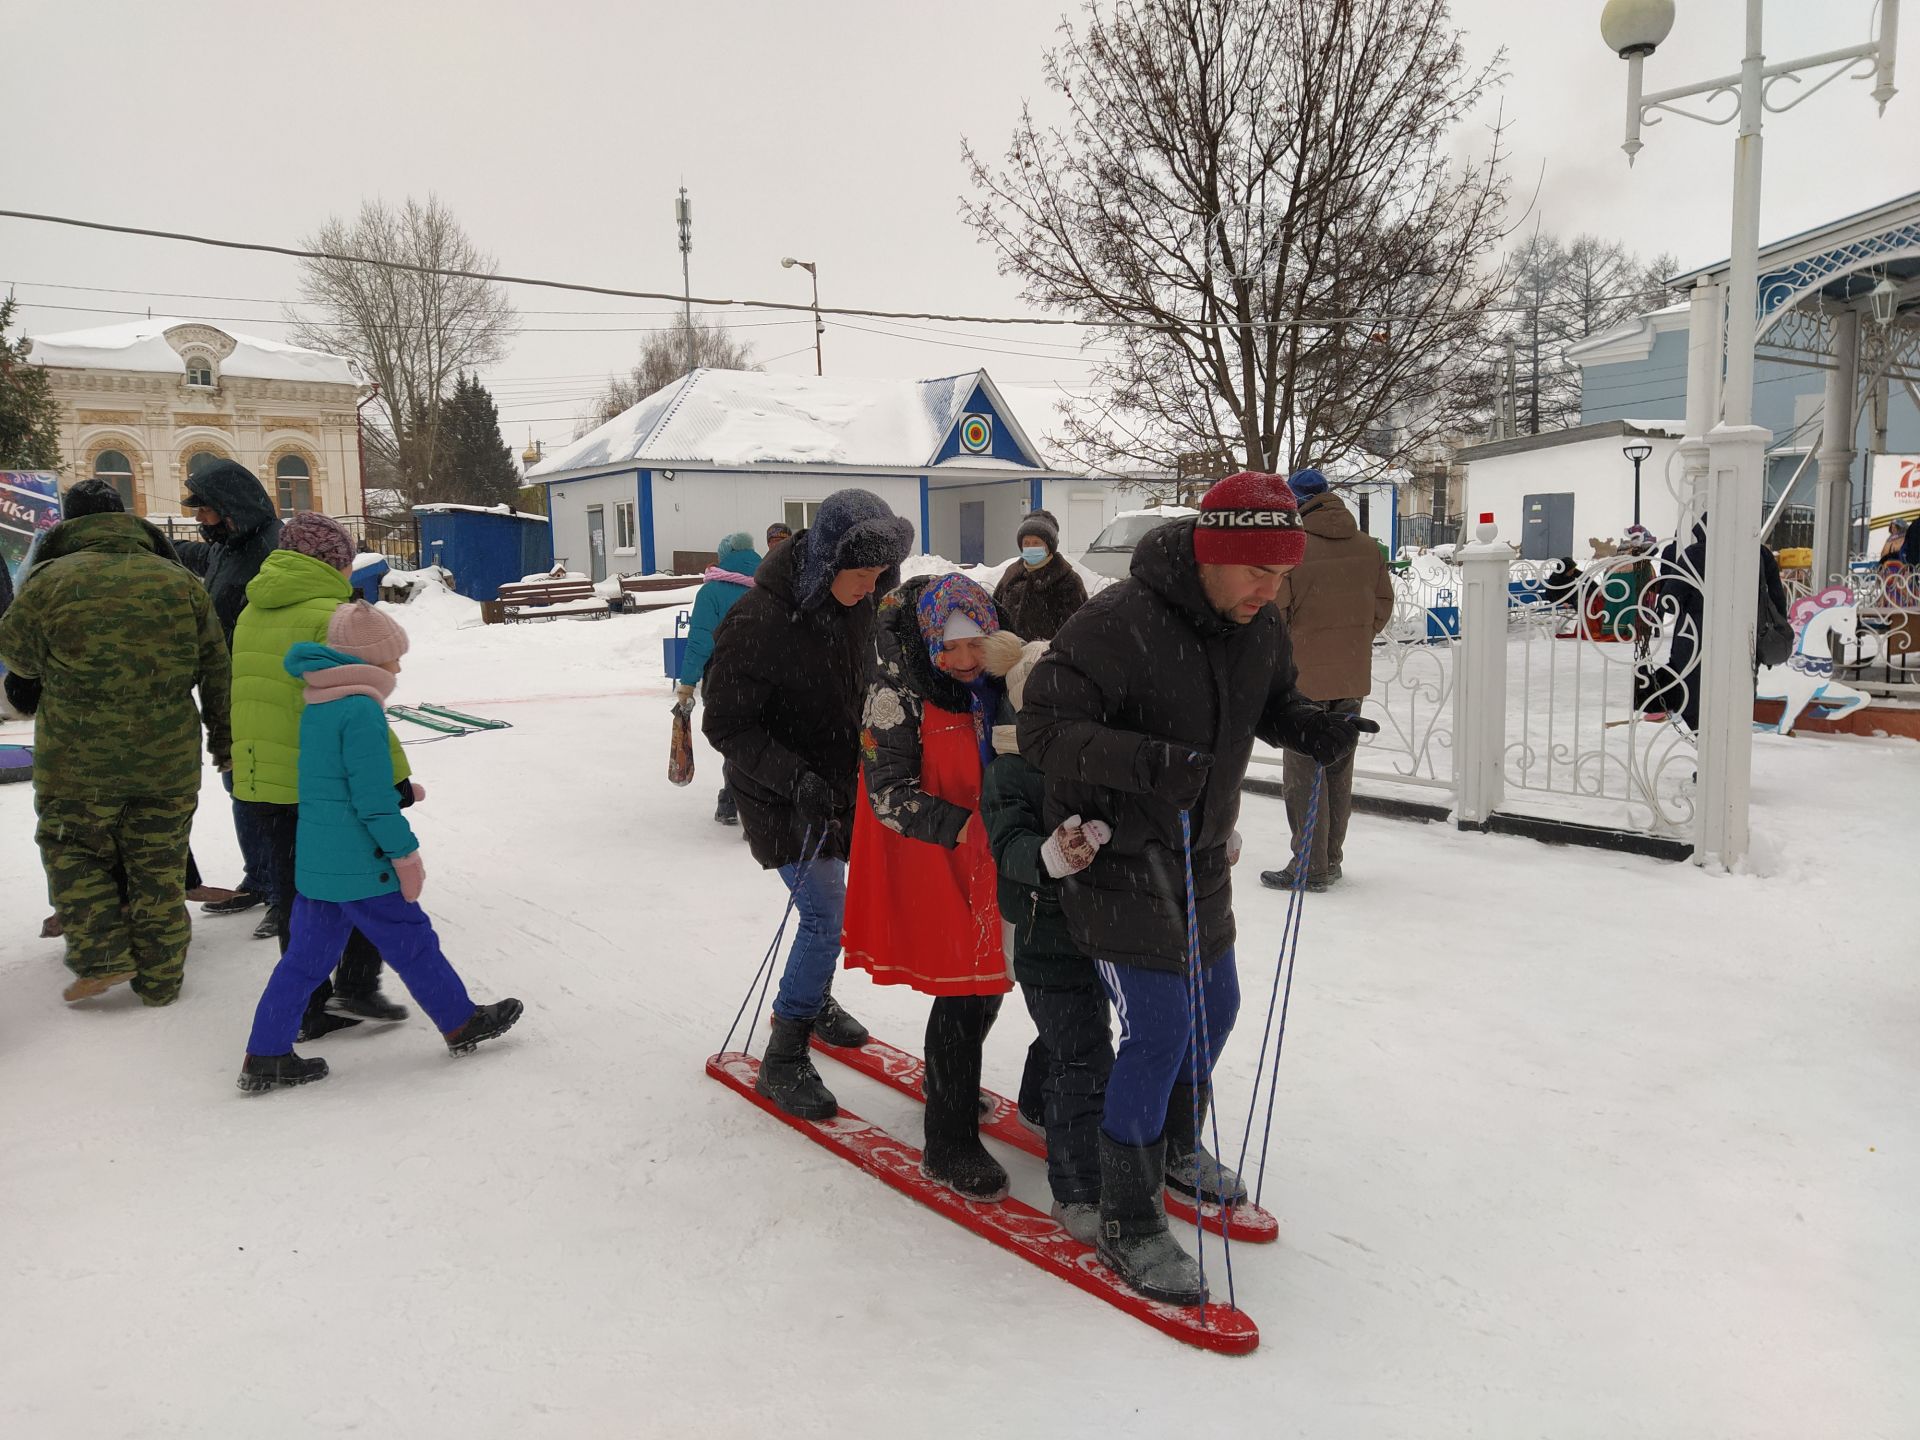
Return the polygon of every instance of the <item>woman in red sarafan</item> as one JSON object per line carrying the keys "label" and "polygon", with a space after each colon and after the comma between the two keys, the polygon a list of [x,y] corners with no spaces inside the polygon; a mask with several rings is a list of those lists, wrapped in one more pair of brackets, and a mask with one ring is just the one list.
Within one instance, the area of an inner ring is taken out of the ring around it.
{"label": "woman in red sarafan", "polygon": [[844,933],[847,966],[868,970],[876,983],[905,984],[934,998],[926,1034],[925,1174],[970,1199],[994,1201],[1007,1194],[1008,1175],[978,1140],[982,1041],[1011,985],[1002,941],[994,864],[979,809],[985,766],[991,758],[991,733],[1005,684],[987,671],[985,638],[1001,629],[990,596],[964,575],[912,580],[885,597],[875,626],[876,672],[869,685],[862,738],[862,797],[855,816]]}

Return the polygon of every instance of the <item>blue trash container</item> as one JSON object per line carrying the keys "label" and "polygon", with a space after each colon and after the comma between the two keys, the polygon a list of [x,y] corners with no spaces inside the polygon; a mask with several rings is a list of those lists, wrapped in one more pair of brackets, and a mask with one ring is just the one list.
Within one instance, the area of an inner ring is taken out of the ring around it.
{"label": "blue trash container", "polygon": [[688,644],[690,623],[690,611],[684,610],[676,614],[674,634],[670,637],[663,638],[663,661],[665,677],[670,681],[676,681],[683,667],[685,652]]}

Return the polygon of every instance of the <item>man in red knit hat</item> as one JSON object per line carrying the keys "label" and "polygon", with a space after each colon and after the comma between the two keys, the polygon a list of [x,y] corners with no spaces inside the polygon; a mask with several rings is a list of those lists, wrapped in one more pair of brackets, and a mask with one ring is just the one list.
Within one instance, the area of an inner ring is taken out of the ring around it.
{"label": "man in red knit hat", "polygon": [[[1203,1149],[1198,1123],[1209,1103],[1209,1067],[1230,1034],[1239,1005],[1229,851],[1239,808],[1239,790],[1256,738],[1333,765],[1349,754],[1372,721],[1325,711],[1297,692],[1288,634],[1272,603],[1284,576],[1304,558],[1305,536],[1295,498],[1280,476],[1247,472],[1226,478],[1207,491],[1197,518],[1163,524],[1138,544],[1129,579],[1097,595],[1068,621],[1029,680],[1017,727],[1021,753],[1047,776],[1047,825],[1078,815],[1107,822],[1113,837],[1087,869],[1065,880],[1061,899],[1074,943],[1095,962],[1121,1023],[1101,1126],[1101,1259],[1139,1292],[1172,1304],[1195,1304],[1205,1295],[1197,1265],[1166,1230],[1161,1184],[1202,1200],[1239,1204],[1247,1194],[1238,1176]],[[1190,999],[1184,815],[1189,835],[1208,1044],[1197,1064]]]}

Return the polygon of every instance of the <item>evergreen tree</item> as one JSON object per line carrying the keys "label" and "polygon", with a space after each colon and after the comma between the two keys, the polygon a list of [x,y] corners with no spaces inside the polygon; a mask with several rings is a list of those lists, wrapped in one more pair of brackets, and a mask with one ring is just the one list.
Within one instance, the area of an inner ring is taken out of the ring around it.
{"label": "evergreen tree", "polygon": [[451,396],[442,403],[440,458],[436,464],[432,484],[435,500],[489,506],[514,503],[523,482],[510,449],[501,438],[496,401],[474,375],[461,373]]}
{"label": "evergreen tree", "polygon": [[15,301],[10,297],[0,302],[0,470],[50,470],[58,468],[60,460],[60,414],[46,370],[27,361],[29,342],[24,338],[10,342],[6,335],[13,322]]}

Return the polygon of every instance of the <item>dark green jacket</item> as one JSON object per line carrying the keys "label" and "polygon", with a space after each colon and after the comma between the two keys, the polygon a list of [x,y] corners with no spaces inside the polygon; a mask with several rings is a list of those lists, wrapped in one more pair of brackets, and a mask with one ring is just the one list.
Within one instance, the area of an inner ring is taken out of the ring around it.
{"label": "dark green jacket", "polygon": [[1074,947],[1060,902],[1061,885],[1046,873],[1040,850],[1051,832],[1043,820],[1046,792],[1045,777],[1018,755],[1000,755],[987,767],[981,810],[998,872],[998,903],[1002,918],[1014,927],[1013,970],[1018,983],[1048,986],[1082,985],[1095,979],[1092,962]]}
{"label": "dark green jacket", "polygon": [[134,515],[111,512],[65,521],[45,534],[34,568],[0,624],[0,657],[11,670],[44,682],[36,722],[35,787],[40,794],[101,802],[196,796],[202,781],[201,708],[209,747],[217,764],[230,761],[228,653],[211,598],[198,580],[166,555],[166,542],[156,529]]}

